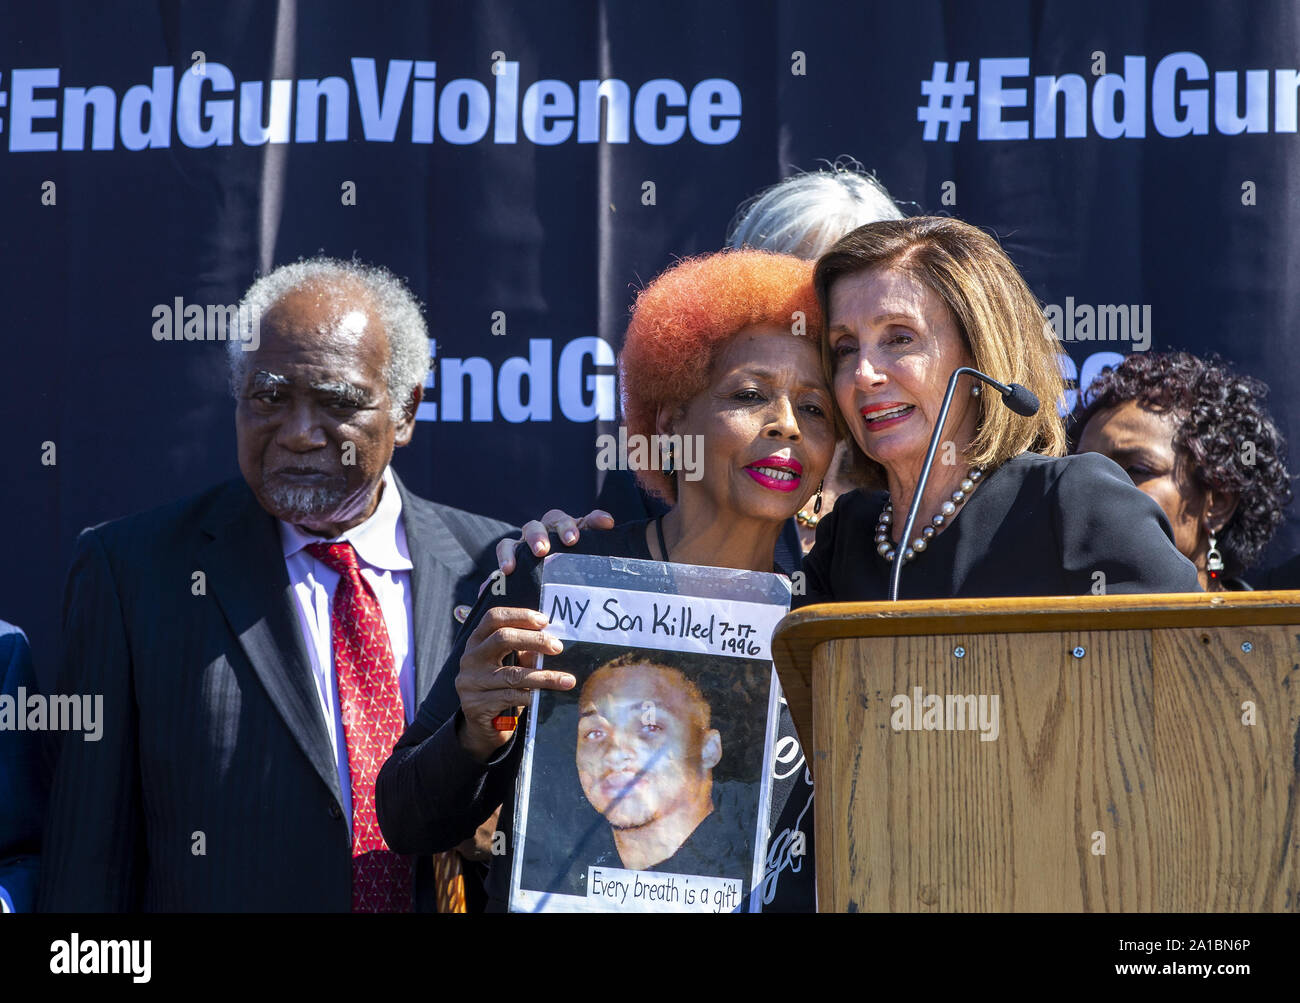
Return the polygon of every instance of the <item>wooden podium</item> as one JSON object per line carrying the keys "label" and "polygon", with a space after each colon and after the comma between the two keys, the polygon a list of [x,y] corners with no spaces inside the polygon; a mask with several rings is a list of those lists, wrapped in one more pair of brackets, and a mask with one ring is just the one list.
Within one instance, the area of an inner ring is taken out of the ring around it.
{"label": "wooden podium", "polygon": [[1300,592],[956,600],[816,605],[792,613],[776,628],[774,658],[816,782],[815,833],[819,910],[836,912],[1039,911],[1300,911]]}

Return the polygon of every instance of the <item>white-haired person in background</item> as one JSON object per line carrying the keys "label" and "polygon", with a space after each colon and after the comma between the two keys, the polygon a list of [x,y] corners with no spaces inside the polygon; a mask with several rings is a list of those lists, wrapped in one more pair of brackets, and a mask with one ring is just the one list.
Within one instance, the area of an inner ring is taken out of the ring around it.
{"label": "white-haired person in background", "polygon": [[[864,224],[905,216],[884,186],[855,159],[842,156],[822,169],[794,174],[742,203],[727,231],[726,247],[749,248],[792,254],[810,261],[817,258],[843,235]],[[799,553],[807,553],[813,545],[816,527],[822,515],[831,511],[838,495],[856,486],[848,477],[847,446],[841,442],[820,493],[801,510],[778,542],[775,557],[779,566],[796,566]],[[658,501],[640,490],[631,472],[609,472],[597,500],[597,508],[610,512],[617,523],[662,514]],[[542,519],[563,534],[569,528],[560,513],[549,513]],[[530,544],[544,536],[541,521],[524,527]],[[503,546],[500,558],[512,560]]]}
{"label": "white-haired person in background", "polygon": [[798,173],[768,188],[741,204],[728,230],[726,244],[732,248],[748,247],[789,253],[808,260],[817,258],[846,233],[865,223],[905,217],[884,185],[852,158],[842,157],[822,169]]}

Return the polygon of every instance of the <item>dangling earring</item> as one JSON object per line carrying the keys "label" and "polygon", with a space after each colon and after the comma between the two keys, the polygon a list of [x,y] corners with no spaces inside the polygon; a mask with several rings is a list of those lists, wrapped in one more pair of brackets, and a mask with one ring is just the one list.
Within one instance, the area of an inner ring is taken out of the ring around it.
{"label": "dangling earring", "polygon": [[795,518],[799,525],[815,530],[820,520],[819,514],[822,506],[822,493],[824,480],[819,486],[816,493],[812,510],[812,515],[805,515],[802,508],[796,513]]}
{"label": "dangling earring", "polygon": [[981,396],[982,389],[980,384],[976,383],[971,389],[971,397],[977,397]]}
{"label": "dangling earring", "polygon": [[668,443],[667,452],[663,467],[663,471],[666,475],[671,476],[675,473],[675,468],[673,451],[673,447],[671,443]]}
{"label": "dangling earring", "polygon": [[1210,580],[1218,580],[1225,566],[1220,552],[1217,548],[1217,538],[1213,530],[1209,532],[1209,548],[1206,560],[1206,570]]}

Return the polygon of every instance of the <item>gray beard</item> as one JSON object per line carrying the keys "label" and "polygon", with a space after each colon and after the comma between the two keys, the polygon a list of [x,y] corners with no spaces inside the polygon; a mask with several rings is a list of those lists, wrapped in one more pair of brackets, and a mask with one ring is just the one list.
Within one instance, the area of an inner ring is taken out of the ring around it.
{"label": "gray beard", "polygon": [[278,517],[288,523],[299,523],[311,518],[329,515],[336,511],[345,500],[346,496],[344,492],[326,487],[290,487],[281,486],[266,489],[267,497],[275,507]]}

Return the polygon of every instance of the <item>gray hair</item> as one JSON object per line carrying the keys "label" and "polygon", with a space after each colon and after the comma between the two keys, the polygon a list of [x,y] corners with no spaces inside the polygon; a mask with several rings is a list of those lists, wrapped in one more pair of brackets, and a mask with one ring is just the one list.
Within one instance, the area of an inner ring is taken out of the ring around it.
{"label": "gray hair", "polygon": [[239,306],[242,340],[232,339],[227,342],[231,390],[238,397],[243,380],[247,354],[243,347],[245,343],[258,344],[248,326],[266,315],[275,304],[295,289],[309,283],[320,283],[332,292],[349,283],[361,284],[374,299],[379,320],[387,335],[390,349],[389,360],[384,375],[391,404],[390,412],[394,421],[400,421],[411,395],[424,381],[430,369],[429,337],[420,304],[402,280],[384,267],[320,256],[279,267],[257,279],[246,292]]}
{"label": "gray hair", "polygon": [[796,174],[766,189],[742,204],[728,231],[726,243],[731,248],[747,247],[791,254],[807,259],[815,259],[848,232],[864,224],[905,217],[885,188],[853,158],[839,158],[826,169]]}

